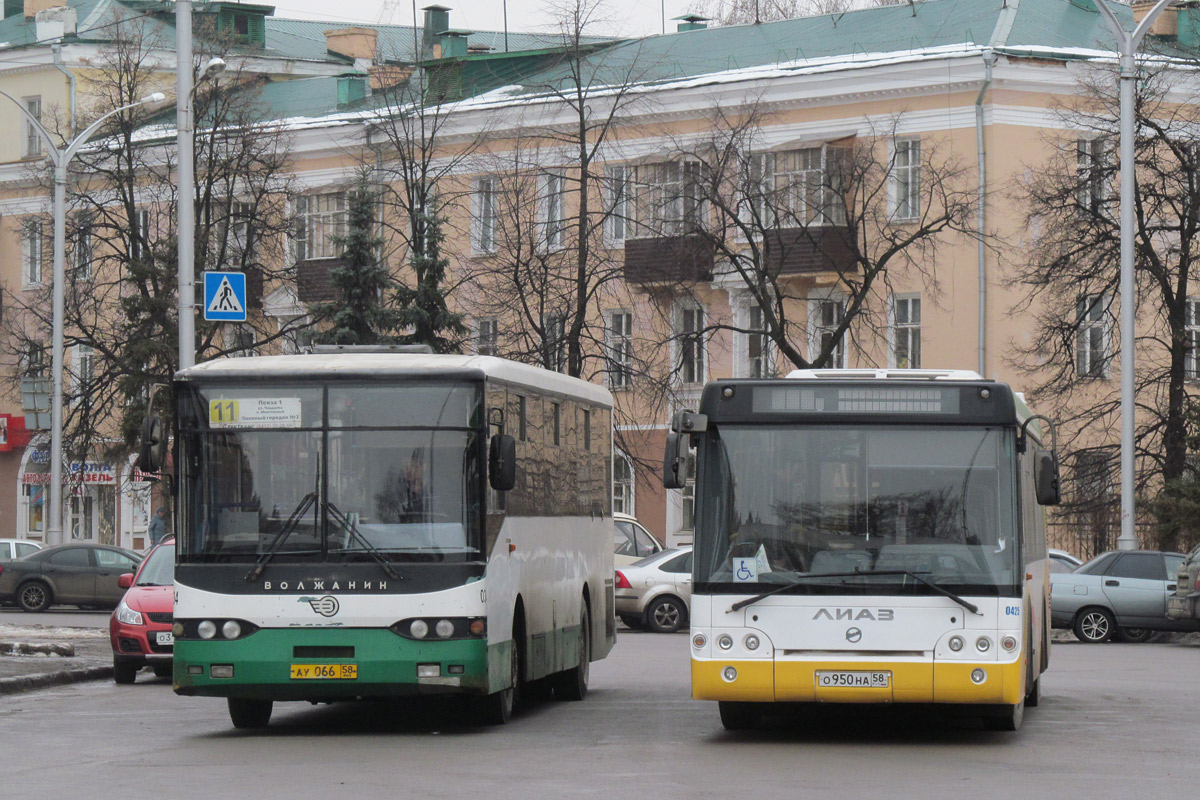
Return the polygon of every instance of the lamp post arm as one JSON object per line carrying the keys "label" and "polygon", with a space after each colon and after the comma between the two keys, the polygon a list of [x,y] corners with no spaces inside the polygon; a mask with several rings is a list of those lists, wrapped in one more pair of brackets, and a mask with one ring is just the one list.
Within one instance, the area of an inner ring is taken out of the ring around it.
{"label": "lamp post arm", "polygon": [[79,149],[102,124],[112,117],[124,111],[143,105],[146,101],[142,100],[119,107],[108,112],[97,119],[72,140],[63,154],[64,161],[69,162]]}
{"label": "lamp post arm", "polygon": [[54,166],[59,166],[62,155],[57,144],[53,141],[48,132],[42,124],[26,107],[23,103],[6,92],[0,90],[0,94],[12,101],[31,124],[35,130],[47,146],[48,153]]}
{"label": "lamp post arm", "polygon": [[1159,0],[1159,2],[1150,10],[1136,27],[1131,36],[1132,50],[1136,51],[1139,47],[1150,27],[1156,19],[1165,9],[1171,0]]}
{"label": "lamp post arm", "polygon": [[[1133,50],[1129,47],[1130,41],[1130,35],[1121,25],[1114,14],[1108,6],[1107,0],[1097,0],[1096,5],[1105,18],[1116,37],[1118,41],[1118,53],[1125,54]],[[1164,4],[1170,0],[1163,0]]]}

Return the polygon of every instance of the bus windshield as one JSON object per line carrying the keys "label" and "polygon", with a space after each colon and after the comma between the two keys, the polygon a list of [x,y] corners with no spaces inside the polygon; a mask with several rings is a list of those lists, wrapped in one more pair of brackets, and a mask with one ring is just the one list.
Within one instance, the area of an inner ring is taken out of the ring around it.
{"label": "bus windshield", "polygon": [[1001,428],[818,427],[727,425],[709,431],[703,439],[695,541],[697,582],[714,591],[747,592],[746,581],[760,584],[753,592],[795,582],[799,593],[930,593],[933,588],[904,574],[909,571],[954,592],[994,595],[1010,594],[1019,583],[1013,441]]}
{"label": "bus windshield", "polygon": [[458,561],[478,559],[481,549],[483,432],[476,427],[480,420],[478,387],[417,385],[301,387],[256,385],[252,387],[205,387],[188,396],[181,410],[185,533],[179,542],[181,561],[254,561],[269,551],[275,563],[297,560],[359,561],[383,556],[392,561]]}

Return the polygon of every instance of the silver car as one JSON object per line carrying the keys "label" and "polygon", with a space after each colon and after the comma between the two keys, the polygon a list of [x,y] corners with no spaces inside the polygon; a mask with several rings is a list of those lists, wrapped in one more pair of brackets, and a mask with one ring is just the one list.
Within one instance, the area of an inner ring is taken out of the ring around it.
{"label": "silver car", "polygon": [[1197,623],[1190,620],[1171,620],[1166,613],[1167,597],[1175,592],[1175,576],[1184,556],[1177,553],[1139,550],[1126,552],[1114,551],[1103,553],[1070,573],[1050,573],[1053,628],[1072,628],[1082,642],[1097,643],[1113,639],[1130,642],[1145,642],[1157,631],[1177,631],[1198,630]]}
{"label": "silver car", "polygon": [[635,629],[645,628],[654,632],[671,633],[686,627],[688,621],[692,579],[692,549],[687,547],[657,553],[616,571],[615,601],[617,616],[628,626]]}
{"label": "silver car", "polygon": [[0,538],[0,561],[15,560],[43,549],[43,545],[39,543],[20,539],[16,539]]}
{"label": "silver car", "polygon": [[642,559],[663,551],[664,547],[635,517],[621,513],[613,513],[612,517],[614,528],[614,562],[617,567],[628,566]]}

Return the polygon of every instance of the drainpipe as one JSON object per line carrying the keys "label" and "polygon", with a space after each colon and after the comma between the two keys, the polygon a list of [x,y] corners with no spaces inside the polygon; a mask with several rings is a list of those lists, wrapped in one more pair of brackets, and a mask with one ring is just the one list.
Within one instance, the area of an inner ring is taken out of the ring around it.
{"label": "drainpipe", "polygon": [[76,78],[74,74],[63,65],[61,52],[62,48],[60,43],[54,43],[52,47],[54,66],[67,77],[69,84],[69,98],[70,132],[73,137],[76,131]]}
{"label": "drainpipe", "polygon": [[977,228],[978,262],[978,373],[986,378],[987,333],[986,318],[987,283],[984,240],[985,232],[986,166],[986,152],[984,142],[984,134],[983,99],[992,81],[992,70],[996,60],[996,54],[990,48],[984,50],[982,56],[985,68],[985,76],[975,104],[978,171]]}

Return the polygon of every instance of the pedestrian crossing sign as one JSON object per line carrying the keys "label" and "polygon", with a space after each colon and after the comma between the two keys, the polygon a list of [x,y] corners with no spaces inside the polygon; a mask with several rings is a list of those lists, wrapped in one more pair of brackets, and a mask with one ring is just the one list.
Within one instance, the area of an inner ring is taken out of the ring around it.
{"label": "pedestrian crossing sign", "polygon": [[246,277],[244,272],[204,272],[204,309],[203,318],[208,321],[243,322],[247,319]]}

